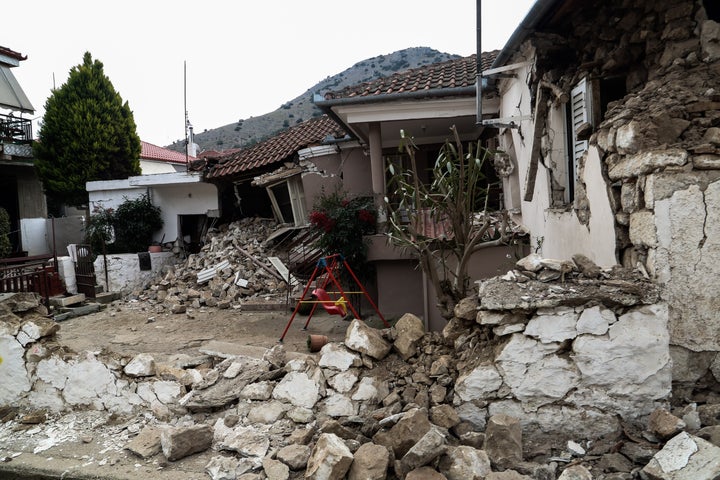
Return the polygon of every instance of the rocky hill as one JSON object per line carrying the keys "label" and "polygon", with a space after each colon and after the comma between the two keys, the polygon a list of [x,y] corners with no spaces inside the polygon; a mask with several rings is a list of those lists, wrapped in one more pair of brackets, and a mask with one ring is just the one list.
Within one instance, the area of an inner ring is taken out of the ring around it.
{"label": "rocky hill", "polygon": [[[307,89],[304,93],[293,99],[287,101],[276,110],[260,116],[241,119],[234,123],[195,133],[195,142],[200,146],[200,150],[222,150],[246,147],[263,140],[281,130],[321,114],[320,110],[311,102],[314,94],[334,90],[391,75],[396,72],[424,65],[441,62],[460,57],[456,55],[444,53],[427,47],[414,47],[370,58],[359,62],[342,72],[324,79]],[[166,147],[178,151],[184,151],[183,141],[178,141]]]}

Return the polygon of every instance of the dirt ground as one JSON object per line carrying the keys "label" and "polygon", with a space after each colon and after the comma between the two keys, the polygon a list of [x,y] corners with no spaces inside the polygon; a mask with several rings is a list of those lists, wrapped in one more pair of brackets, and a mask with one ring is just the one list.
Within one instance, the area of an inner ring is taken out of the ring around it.
{"label": "dirt ground", "polygon": [[[152,354],[158,362],[167,361],[178,355],[198,356],[202,349],[218,342],[269,349],[277,345],[292,315],[292,311],[244,311],[240,309],[198,309],[179,314],[165,313],[155,313],[151,306],[138,302],[117,301],[98,312],[69,319],[60,323],[60,330],[57,335],[58,342],[77,352],[107,350],[126,356],[144,353]],[[296,314],[285,335],[282,343],[289,352],[308,352],[307,339],[309,334],[319,334],[328,336],[330,341],[342,341],[349,323],[338,316],[330,315],[319,309],[310,318],[307,330],[303,329],[308,319],[307,315]]]}
{"label": "dirt ground", "polygon": [[[171,363],[182,358],[202,356],[207,349],[232,354],[260,356],[269,348],[278,344],[293,311],[243,311],[239,309],[199,309],[179,314],[155,313],[153,306],[143,302],[115,301],[99,312],[71,318],[61,322],[56,338],[59,344],[79,353],[86,351],[109,351],[128,358],[140,353],[150,353],[159,363]],[[55,418],[26,434],[0,433],[0,479],[44,480],[52,478],[134,480],[153,478],[160,480],[192,480],[210,478],[204,470],[211,457],[219,454],[212,449],[174,462],[163,461],[159,454],[145,461],[122,449],[131,438],[130,429],[143,423],[142,416],[119,419],[120,423],[112,425],[104,413],[91,411],[79,411]],[[332,343],[343,341],[349,322],[319,309],[311,318],[307,330],[302,330],[309,317],[297,313],[282,342],[291,357],[294,352],[315,355],[308,352],[307,339],[309,334],[327,335]],[[37,454],[33,452],[45,436],[58,440],[52,447]]]}

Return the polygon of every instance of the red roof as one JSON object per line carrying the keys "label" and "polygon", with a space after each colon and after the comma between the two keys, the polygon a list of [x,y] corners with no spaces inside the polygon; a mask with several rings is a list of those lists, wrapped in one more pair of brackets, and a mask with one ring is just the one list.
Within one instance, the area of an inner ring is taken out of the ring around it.
{"label": "red roof", "polygon": [[310,146],[320,145],[329,136],[335,139],[346,137],[347,133],[336,123],[327,116],[322,116],[305,121],[247,149],[221,154],[216,158],[220,161],[207,173],[206,178],[216,178],[231,175],[274,164],[291,159],[297,151]]}
{"label": "red roof", "polygon": [[144,141],[141,141],[141,150],[140,159],[159,161],[171,163],[181,163],[185,164],[189,160],[196,160],[196,157],[190,156],[186,159],[185,153],[182,153],[154,145]]}
{"label": "red roof", "polygon": [[[397,94],[401,93],[465,87],[475,87],[477,75],[476,53],[470,56],[429,65],[398,72],[390,76],[348,87],[336,92],[327,92],[323,99],[327,100]],[[489,51],[481,54],[482,70],[489,69],[500,50]]]}

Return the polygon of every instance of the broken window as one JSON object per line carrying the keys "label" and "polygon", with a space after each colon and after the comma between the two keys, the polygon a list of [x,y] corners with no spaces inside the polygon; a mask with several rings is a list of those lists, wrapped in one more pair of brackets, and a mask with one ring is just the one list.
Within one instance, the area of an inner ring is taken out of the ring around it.
{"label": "broken window", "polygon": [[302,226],[307,224],[307,212],[305,206],[304,192],[300,175],[296,175],[288,178],[284,181],[267,186],[266,188],[272,204],[274,214],[281,223],[288,223],[297,226]]}

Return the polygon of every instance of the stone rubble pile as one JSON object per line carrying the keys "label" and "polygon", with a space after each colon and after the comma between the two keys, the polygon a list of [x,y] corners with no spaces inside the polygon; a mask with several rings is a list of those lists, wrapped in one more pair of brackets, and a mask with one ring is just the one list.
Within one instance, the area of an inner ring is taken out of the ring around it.
{"label": "stone rubble pile", "polygon": [[241,308],[241,301],[251,300],[266,301],[273,300],[285,302],[287,283],[267,259],[274,254],[264,242],[278,225],[274,220],[256,217],[242,219],[209,231],[200,252],[189,255],[185,261],[164,271],[161,277],[154,280],[141,291],[134,291],[128,298],[153,303],[158,314],[167,311],[182,313],[189,308],[213,307],[220,308]]}
{"label": "stone rubble pile", "polygon": [[[572,265],[529,256],[505,277],[479,282],[480,296],[462,300],[443,332],[425,332],[421,319],[406,313],[392,328],[377,331],[358,319],[349,323],[344,342],[326,344],[317,355],[291,357],[281,344],[267,350],[262,359],[206,353],[200,357],[163,365],[144,353],[132,358],[115,358],[99,353],[71,354],[52,341],[57,328],[39,320],[42,307],[26,298],[4,309],[0,326],[0,371],[4,388],[0,390],[0,457],[11,460],[24,441],[37,451],[78,436],[101,444],[109,457],[128,451],[138,459],[165,469],[198,452],[213,452],[204,473],[215,479],[425,479],[648,480],[711,479],[720,476],[720,398],[718,361],[710,368],[707,391],[696,392],[692,403],[669,404],[669,371],[662,305],[641,275],[619,272],[583,273],[581,257]],[[90,432],[57,431],[65,416],[101,410],[115,421],[85,420],[95,427]],[[565,282],[537,281],[543,269],[560,272]],[[100,466],[118,461],[107,458],[94,459]]]}

